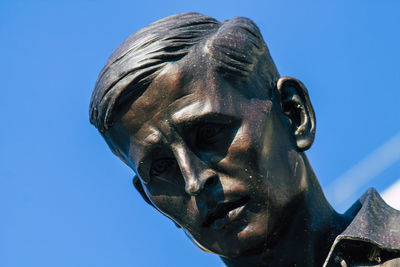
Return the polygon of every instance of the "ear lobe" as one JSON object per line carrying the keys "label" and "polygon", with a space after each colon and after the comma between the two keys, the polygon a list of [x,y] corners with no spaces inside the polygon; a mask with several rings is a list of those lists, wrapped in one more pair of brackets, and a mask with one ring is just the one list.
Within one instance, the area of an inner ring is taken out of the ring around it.
{"label": "ear lobe", "polygon": [[307,89],[302,82],[297,79],[290,77],[282,77],[278,80],[277,89],[279,93],[279,101],[280,101],[283,113],[290,119],[294,135],[296,139],[298,151],[304,151],[311,147],[315,137],[315,129],[316,123],[314,111],[310,101]]}

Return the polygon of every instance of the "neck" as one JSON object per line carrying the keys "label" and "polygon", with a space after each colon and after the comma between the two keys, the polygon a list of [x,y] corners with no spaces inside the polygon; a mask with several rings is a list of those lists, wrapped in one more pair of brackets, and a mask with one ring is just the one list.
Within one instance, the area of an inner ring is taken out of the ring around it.
{"label": "neck", "polygon": [[303,195],[293,201],[293,202],[285,213],[289,215],[281,221],[285,222],[281,228],[273,234],[277,236],[275,242],[256,253],[235,258],[221,258],[227,265],[236,267],[247,266],[322,266],[334,240],[349,224],[352,219],[339,214],[333,209],[324,196],[316,177],[305,155],[303,156],[306,178],[308,182],[308,186]]}

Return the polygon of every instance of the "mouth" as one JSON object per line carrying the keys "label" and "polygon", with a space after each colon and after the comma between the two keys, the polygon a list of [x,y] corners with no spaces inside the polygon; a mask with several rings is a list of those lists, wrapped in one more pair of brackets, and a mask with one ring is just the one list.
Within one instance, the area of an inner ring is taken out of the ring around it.
{"label": "mouth", "polygon": [[203,223],[203,227],[210,227],[216,229],[221,229],[228,223],[237,218],[243,209],[245,205],[249,200],[249,197],[245,197],[237,201],[222,203],[218,204],[215,209],[211,210],[207,215]]}

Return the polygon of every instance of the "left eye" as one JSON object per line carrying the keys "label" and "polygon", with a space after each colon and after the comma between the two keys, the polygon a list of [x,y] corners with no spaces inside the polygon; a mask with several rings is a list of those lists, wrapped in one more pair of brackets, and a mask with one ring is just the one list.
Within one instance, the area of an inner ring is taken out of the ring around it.
{"label": "left eye", "polygon": [[215,143],[220,132],[222,127],[218,125],[214,124],[207,124],[202,126],[201,125],[198,129],[197,134],[197,144],[201,146],[202,145],[211,145]]}
{"label": "left eye", "polygon": [[175,162],[173,159],[168,159],[159,159],[152,163],[150,170],[150,176],[158,176],[163,174],[167,172],[174,166]]}

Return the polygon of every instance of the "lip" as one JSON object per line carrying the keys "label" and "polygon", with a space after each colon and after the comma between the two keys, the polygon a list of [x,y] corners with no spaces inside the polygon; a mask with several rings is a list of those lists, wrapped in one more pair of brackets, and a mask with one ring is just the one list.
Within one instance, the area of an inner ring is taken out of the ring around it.
{"label": "lip", "polygon": [[214,209],[210,210],[207,214],[203,223],[203,227],[210,227],[216,229],[220,229],[224,227],[228,223],[236,219],[240,214],[249,200],[249,197],[244,197],[236,201],[218,203]]}

